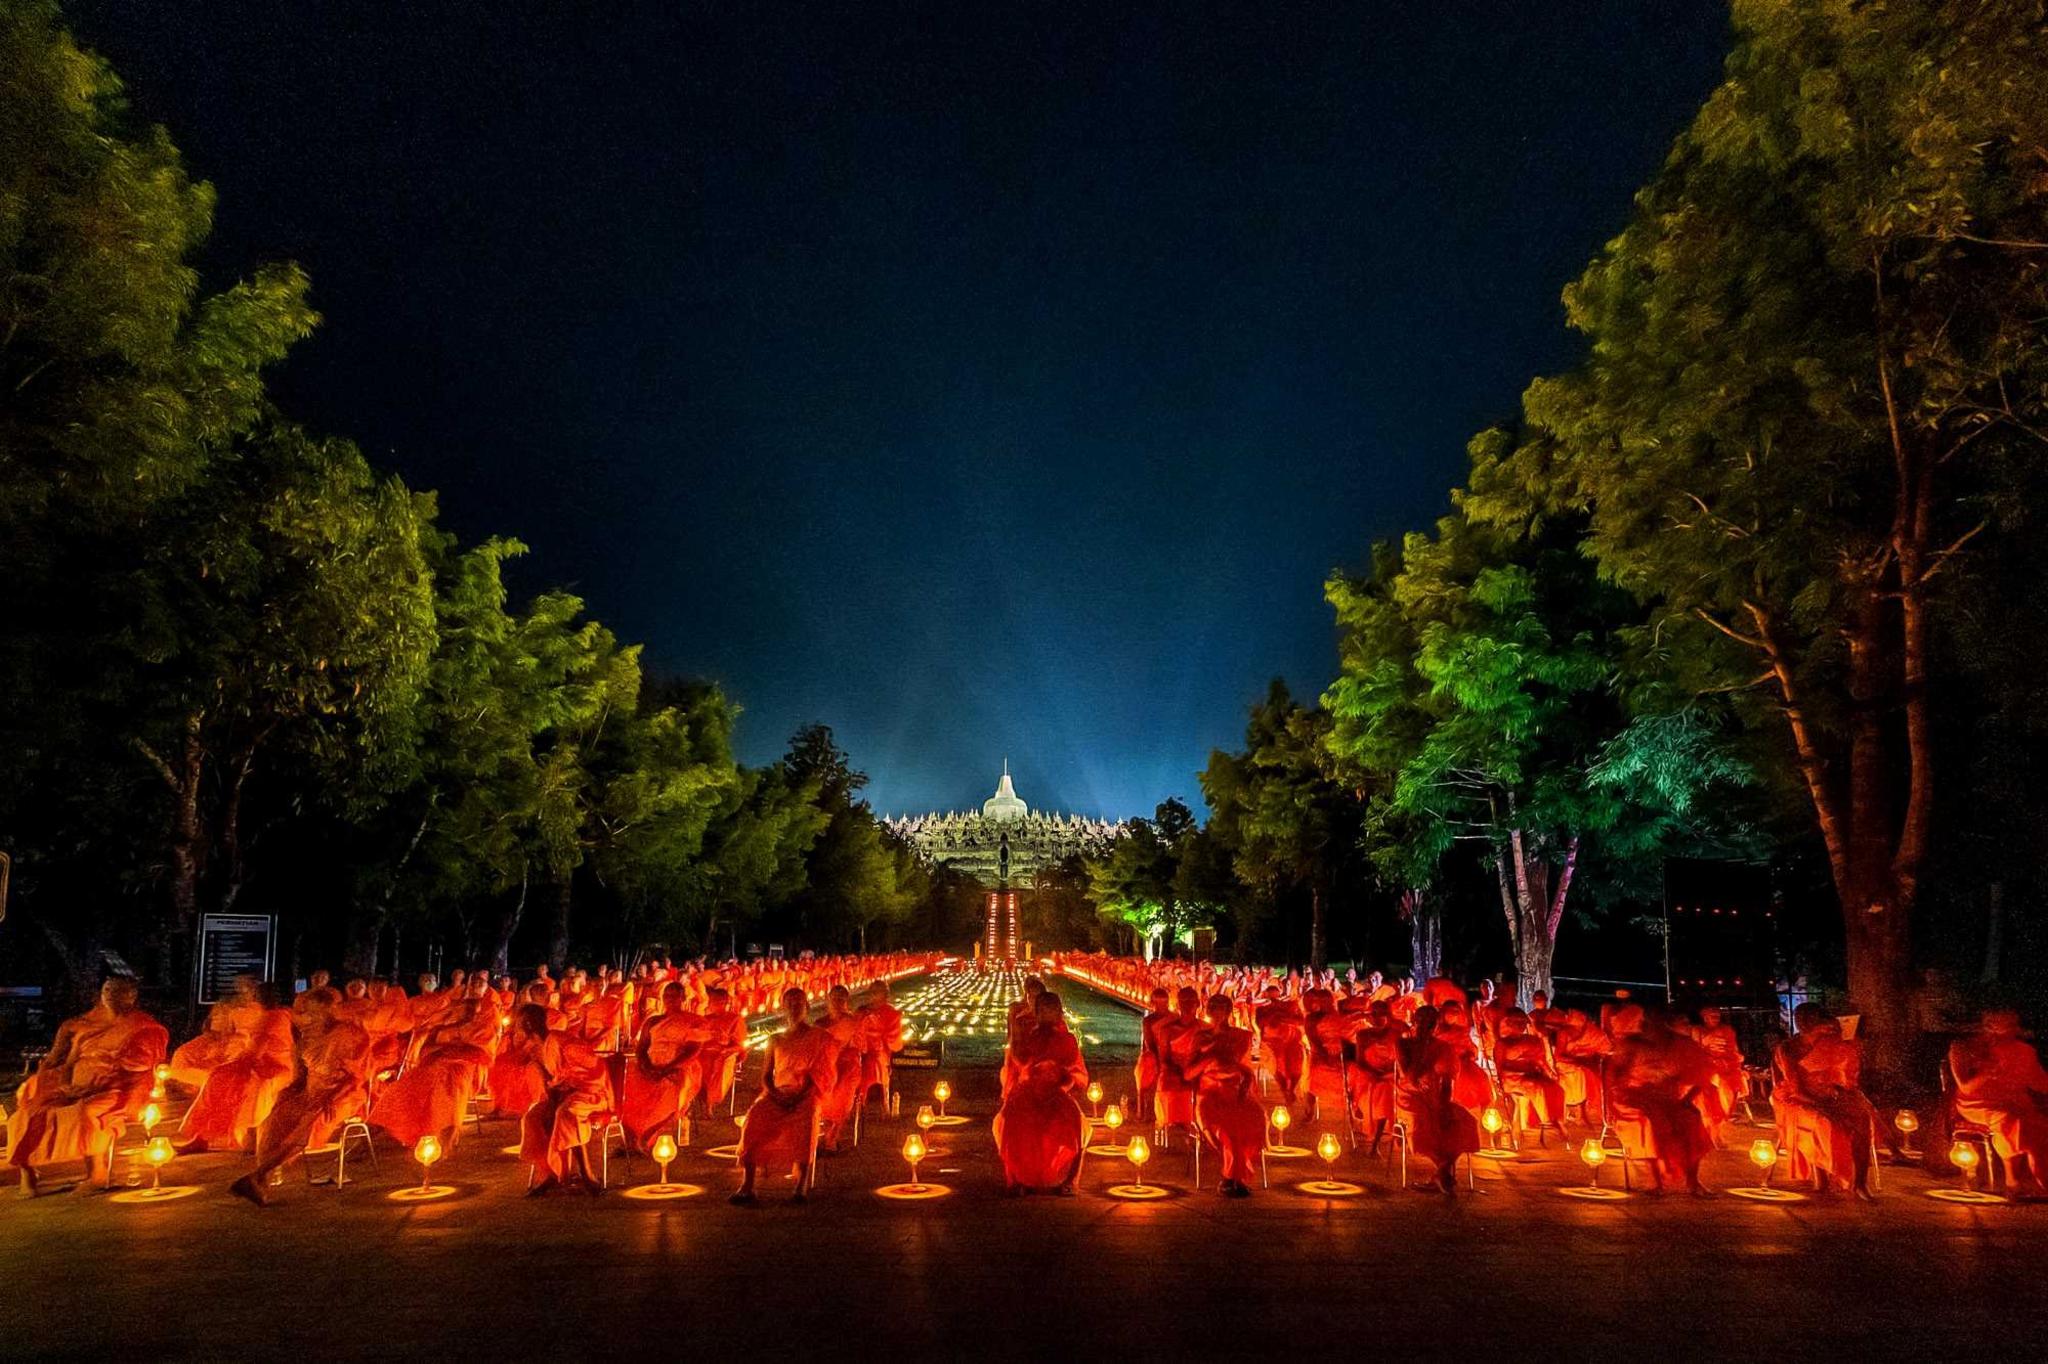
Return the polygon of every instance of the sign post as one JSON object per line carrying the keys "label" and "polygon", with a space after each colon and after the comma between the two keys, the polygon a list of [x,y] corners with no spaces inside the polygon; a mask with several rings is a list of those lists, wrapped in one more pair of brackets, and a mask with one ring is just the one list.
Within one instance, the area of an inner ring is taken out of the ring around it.
{"label": "sign post", "polygon": [[196,996],[198,1005],[208,1006],[230,996],[237,978],[248,974],[264,981],[272,980],[277,920],[271,915],[227,914],[201,914],[197,962]]}

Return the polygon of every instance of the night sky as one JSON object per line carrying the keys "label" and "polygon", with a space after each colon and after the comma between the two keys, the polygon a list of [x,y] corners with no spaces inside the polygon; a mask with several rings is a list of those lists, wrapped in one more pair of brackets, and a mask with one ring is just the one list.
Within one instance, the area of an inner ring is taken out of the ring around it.
{"label": "night sky", "polygon": [[805,3],[518,4],[73,0],[72,19],[221,195],[209,265],[224,279],[275,257],[305,265],[327,323],[278,377],[286,408],[441,495],[445,521],[466,537],[509,533],[531,544],[520,587],[569,586],[658,670],[717,678],[742,702],[741,755],[764,762],[807,720],[832,724],[885,811],[978,803],[1006,755],[1031,803],[1121,817],[1196,786],[1209,749],[1241,739],[1244,709],[1276,673],[1312,697],[1336,666],[1322,579],[1382,538],[1440,515],[1472,431],[1512,414],[1527,379],[1574,357],[1557,301],[1719,75],[1726,11],[1705,0],[1416,4]]}

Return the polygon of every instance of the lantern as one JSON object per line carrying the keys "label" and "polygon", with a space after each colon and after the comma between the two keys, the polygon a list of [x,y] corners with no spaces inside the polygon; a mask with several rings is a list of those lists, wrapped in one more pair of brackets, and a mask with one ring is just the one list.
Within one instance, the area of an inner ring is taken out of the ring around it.
{"label": "lantern", "polygon": [[1588,1166],[1590,1187],[1598,1188],[1598,1171],[1607,1158],[1607,1152],[1597,1139],[1589,1139],[1581,1143],[1581,1159]]}
{"label": "lantern", "polygon": [[1125,1118],[1120,1105],[1113,1103],[1108,1106],[1103,1115],[1103,1121],[1113,1134],[1124,1124]]}
{"label": "lantern", "polygon": [[174,1158],[175,1151],[169,1137],[157,1136],[149,1139],[144,1148],[144,1158],[152,1168],[152,1189],[161,1187],[161,1169]]}
{"label": "lantern", "polygon": [[1133,1165],[1138,1188],[1145,1188],[1142,1179],[1142,1168],[1149,1159],[1151,1154],[1149,1144],[1142,1135],[1134,1135],[1127,1146],[1126,1157]]}
{"label": "lantern", "polygon": [[152,1102],[144,1107],[140,1114],[140,1120],[144,1126],[146,1136],[152,1134],[153,1128],[162,1119],[162,1111],[158,1103]]}
{"label": "lantern", "polygon": [[650,1154],[660,1167],[660,1184],[664,1185],[668,1183],[667,1168],[677,1155],[677,1144],[671,1135],[664,1134],[655,1139],[650,1150]]}
{"label": "lantern", "polygon": [[1316,1149],[1317,1153],[1329,1166],[1333,1166],[1341,1154],[1341,1143],[1334,1133],[1326,1132],[1319,1138]]}
{"label": "lantern", "polygon": [[1272,1109],[1270,1117],[1271,1125],[1277,1133],[1284,1134],[1291,1125],[1291,1112],[1285,1105],[1277,1105]]}
{"label": "lantern", "polygon": [[421,1190],[429,1187],[430,1172],[431,1166],[441,1158],[443,1153],[439,1138],[430,1133],[419,1138],[413,1150],[413,1157],[420,1166],[422,1173]]}
{"label": "lantern", "polygon": [[1916,1113],[1910,1109],[1901,1109],[1894,1118],[1894,1125],[1902,1134],[1909,1135],[1917,1131],[1919,1127],[1919,1122]]}
{"label": "lantern", "polygon": [[936,1121],[936,1116],[931,1105],[921,1105],[915,1117],[916,1126],[927,1134]]}
{"label": "lantern", "polygon": [[902,1150],[903,1156],[911,1168],[911,1190],[922,1192],[922,1187],[918,1180],[918,1166],[928,1153],[926,1143],[918,1133],[912,1133],[906,1137]]}
{"label": "lantern", "polygon": [[1101,1104],[1104,1096],[1103,1088],[1099,1082],[1091,1081],[1087,1087],[1085,1094],[1087,1100],[1091,1106],[1091,1115],[1099,1117]]}
{"label": "lantern", "polygon": [[934,1087],[933,1096],[937,1105],[939,1117],[945,1117],[945,1106],[952,1096],[952,1089],[949,1082],[942,1079]]}
{"label": "lantern", "polygon": [[1772,1140],[1765,1138],[1760,1138],[1750,1143],[1749,1156],[1752,1162],[1759,1168],[1761,1181],[1759,1187],[1767,1188],[1772,1170],[1779,1158],[1779,1152]]}
{"label": "lantern", "polygon": [[1966,1183],[1973,1184],[1975,1176],[1981,1157],[1976,1145],[1966,1140],[1958,1139],[1952,1144],[1949,1154],[1950,1161],[1964,1173]]}
{"label": "lantern", "polygon": [[1489,1148],[1497,1145],[1498,1136],[1505,1124],[1502,1112],[1497,1106],[1489,1105],[1482,1111],[1480,1123],[1487,1135]]}

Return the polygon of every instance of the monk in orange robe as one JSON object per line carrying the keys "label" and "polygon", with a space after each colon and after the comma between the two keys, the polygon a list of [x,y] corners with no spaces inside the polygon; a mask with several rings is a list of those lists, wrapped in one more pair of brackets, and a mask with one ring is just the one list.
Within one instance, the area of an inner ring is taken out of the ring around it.
{"label": "monk in orange robe", "polygon": [[532,1166],[537,1178],[528,1196],[540,1196],[560,1186],[600,1194],[601,1186],[591,1172],[586,1146],[592,1135],[594,1121],[612,1105],[611,1085],[604,1061],[588,1043],[571,1031],[549,1031],[546,1010],[527,1004],[517,1012],[514,1027],[528,1037],[541,1039],[535,1060],[546,1085],[542,1095],[522,1116],[520,1159]]}
{"label": "monk in orange robe", "polygon": [[852,1013],[850,993],[844,985],[832,985],[827,994],[827,1014],[820,1026],[838,1045],[831,1082],[819,1097],[820,1145],[827,1151],[837,1153],[850,1130],[855,1107],[861,1094],[860,1080],[863,1068],[862,1050],[865,1034],[859,1019]]}
{"label": "monk in orange robe", "polygon": [[1823,1188],[1836,1184],[1869,1201],[1868,1178],[1878,1126],[1877,1112],[1860,1089],[1860,1051],[1856,1043],[1842,1036],[1839,1022],[1818,1005],[1807,1002],[1794,1010],[1795,1035],[1780,1042],[1773,1052],[1773,1106],[1780,1149],[1785,1152],[1793,1179],[1813,1178]]}
{"label": "monk in orange robe", "polygon": [[2034,1189],[2048,1188],[2048,1076],[2034,1047],[2023,1039],[2016,1012],[1999,1008],[1984,1013],[1976,1032],[1951,1044],[1947,1059],[1957,1086],[1952,1097],[1956,1117],[1987,1129],[1994,1151],[2006,1161],[2016,1181],[2021,1162]]}
{"label": "monk in orange robe", "polygon": [[1266,1142],[1267,1115],[1256,1094],[1256,1078],[1249,1060],[1253,1037],[1248,1030],[1231,1025],[1232,1003],[1226,994],[1214,994],[1207,1003],[1208,1027],[1200,1034],[1188,1072],[1196,1085],[1196,1117],[1201,1136],[1219,1151],[1221,1163],[1220,1193],[1227,1198],[1250,1197],[1249,1179],[1255,1173]]}
{"label": "monk in orange robe", "polygon": [[316,969],[308,975],[308,988],[294,999],[292,1006],[295,1018],[315,1010],[330,1010],[343,999],[342,992],[332,986],[330,973],[324,970]]}
{"label": "monk in orange robe", "polygon": [[105,1187],[110,1178],[112,1145],[122,1130],[148,1103],[156,1066],[163,1061],[170,1040],[167,1030],[138,1008],[138,990],[134,980],[118,977],[105,981],[96,1007],[64,1022],[34,1074],[17,1089],[15,1109],[8,1117],[7,1164],[17,1171],[22,1197],[35,1196],[43,1167],[83,1160],[88,1184]]}
{"label": "monk in orange robe", "polygon": [[1553,1061],[1562,1087],[1567,1111],[1576,1109],[1582,1121],[1597,1124],[1605,1120],[1605,1097],[1602,1080],[1605,1062],[1612,1049],[1613,1040],[1607,1032],[1594,1025],[1588,1014],[1576,1009],[1551,1009],[1549,1015]]}
{"label": "monk in orange robe", "polygon": [[1704,1049],[1637,1005],[1629,1004],[1616,1010],[1611,1021],[1615,1040],[1606,1075],[1611,1118],[1628,1157],[1650,1160],[1657,1189],[1679,1182],[1697,1196],[1708,1192],[1699,1177],[1699,1166],[1713,1144],[1697,1102],[1698,1092],[1713,1083],[1712,1065]]}
{"label": "monk in orange robe", "polygon": [[181,1124],[178,1149],[181,1154],[200,1153],[214,1146],[239,1149],[249,1145],[280,1093],[292,1079],[295,1067],[291,1011],[275,1006],[267,984],[258,988],[259,1013],[250,1034],[240,1039],[243,1047],[210,1071]]}
{"label": "monk in orange robe", "polygon": [[726,1102],[735,1085],[747,1042],[746,1018],[734,1010],[730,993],[722,986],[713,986],[707,991],[703,1023],[704,1034],[696,1057],[700,1075],[698,1092],[702,1094],[707,1112]]}
{"label": "monk in orange robe", "polygon": [[216,1067],[247,1052],[265,1007],[259,997],[259,981],[253,976],[237,977],[231,994],[210,1007],[205,1030],[174,1050],[169,1057],[169,1082],[188,1090],[197,1091]]}
{"label": "monk in orange robe", "polygon": [[1345,1015],[1336,1008],[1333,992],[1316,986],[1305,992],[1302,998],[1307,1049],[1307,1084],[1319,1114],[1342,1115],[1345,1101],[1345,1049],[1363,1020],[1355,1016]]}
{"label": "monk in orange robe", "polygon": [[1365,1025],[1353,1037],[1355,1059],[1352,1066],[1352,1098],[1356,1119],[1370,1134],[1369,1154],[1376,1154],[1379,1142],[1395,1117],[1394,1079],[1398,1064],[1398,1045],[1402,1032],[1392,1021],[1388,1000],[1373,1000],[1368,1005]]}
{"label": "monk in orange robe", "polygon": [[1291,1106],[1302,1096],[1307,1064],[1308,1048],[1305,1017],[1298,1001],[1281,997],[1276,990],[1269,988],[1254,1012],[1265,1064],[1271,1074],[1283,1104]]}
{"label": "monk in orange robe", "polygon": [[1198,1034],[1204,1026],[1200,1013],[1200,997],[1192,987],[1181,987],[1174,997],[1174,1013],[1156,1028],[1156,1038],[1160,1064],[1155,1109],[1155,1123],[1163,1130],[1179,1125],[1192,1131],[1194,1126],[1194,1084],[1185,1071],[1192,1058]]}
{"label": "monk in orange robe", "polygon": [[[539,1067],[539,1053],[546,1031],[552,1030],[552,1024],[543,1027],[542,1036],[536,1037],[515,1026],[520,1006],[515,1005],[508,1012],[513,1021],[503,1027],[487,1076],[493,1114],[519,1118],[544,1095],[546,1084]],[[526,987],[522,1002],[542,1009],[544,1021],[549,1013],[545,1002],[551,991],[546,982],[537,980]]]}
{"label": "monk in orange robe", "polygon": [[424,1135],[436,1135],[445,1151],[452,1153],[459,1139],[461,1124],[490,1064],[489,1043],[496,1039],[496,1012],[486,1009],[480,997],[463,1000],[455,1010],[439,1013],[439,1022],[422,1029],[416,1038],[414,1059],[401,1075],[384,1089],[370,1113],[370,1121],[409,1150]]}
{"label": "monk in orange robe", "polygon": [[870,987],[868,1001],[856,1012],[861,1024],[863,1065],[861,1082],[863,1103],[873,1093],[886,1100],[892,1080],[893,1057],[904,1047],[903,1014],[891,1002],[890,989],[886,981],[877,981]]}
{"label": "monk in orange robe", "polygon": [[1456,1192],[1456,1160],[1480,1149],[1479,1128],[1472,1112],[1453,1098],[1463,1059],[1460,1050],[1444,1039],[1436,1010],[1424,1004],[1413,1013],[1414,1035],[1398,1040],[1398,1067],[1395,1090],[1396,1115],[1407,1127],[1410,1149],[1433,1162],[1435,1187],[1448,1196]]}
{"label": "monk in orange robe", "polygon": [[995,1118],[993,1128],[997,1149],[1003,1164],[1007,1192],[1014,1194],[1045,1189],[1071,1195],[1086,1136],[1086,1121],[1073,1094],[1087,1085],[1087,1074],[1078,1043],[1065,1024],[1063,1003],[1056,994],[1045,990],[1035,997],[1033,1023],[1019,1029],[1011,1045],[1011,1060],[1018,1076]]}
{"label": "monk in orange robe", "polygon": [[1161,1064],[1157,1029],[1172,1018],[1169,992],[1162,987],[1151,990],[1148,999],[1149,1006],[1141,1021],[1141,1047],[1134,1069],[1135,1095],[1133,1116],[1154,1111]]}
{"label": "monk in orange robe", "polygon": [[273,1172],[329,1139],[342,1122],[362,1111],[368,1097],[371,1038],[360,1025],[341,1017],[334,1006],[340,997],[337,991],[333,1000],[294,1001],[294,1025],[298,1066],[292,1082],[282,1091],[256,1138],[256,1169],[234,1182],[229,1191],[261,1207],[269,1202],[265,1189]]}
{"label": "monk in orange robe", "polygon": [[738,1150],[744,1182],[729,1200],[740,1206],[756,1202],[755,1183],[759,1166],[796,1170],[796,1190],[791,1201],[802,1202],[809,1191],[817,1145],[819,1100],[836,1078],[838,1044],[827,1032],[808,1023],[809,999],[801,988],[789,988],[781,997],[787,1028],[770,1040],[764,1059],[762,1092],[747,1110]]}
{"label": "monk in orange robe", "polygon": [[685,1115],[702,1077],[696,1058],[703,1036],[702,1019],[684,1010],[684,987],[671,983],[662,989],[660,1001],[663,1010],[644,1025],[634,1054],[625,1067],[620,1103],[621,1120],[636,1148],[645,1152],[662,1129],[673,1126],[681,1136],[689,1122]]}
{"label": "monk in orange robe", "polygon": [[1550,1055],[1548,1042],[1534,1030],[1526,1014],[1514,1007],[1502,1014],[1496,1026],[1495,1064],[1502,1091],[1519,1111],[1535,1118],[1539,1137],[1552,1126],[1564,1134],[1565,1094]]}

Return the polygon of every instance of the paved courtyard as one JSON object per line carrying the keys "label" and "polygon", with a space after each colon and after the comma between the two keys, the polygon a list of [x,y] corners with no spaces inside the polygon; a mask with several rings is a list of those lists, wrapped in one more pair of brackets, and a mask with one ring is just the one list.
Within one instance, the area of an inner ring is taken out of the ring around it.
{"label": "paved courtyard", "polygon": [[[1339,1202],[1297,1192],[1319,1161],[1271,1161],[1274,1187],[1243,1203],[1190,1189],[1184,1146],[1163,1152],[1146,1174],[1174,1193],[1154,1203],[1119,1203],[1102,1190],[1129,1177],[1127,1163],[1091,1160],[1077,1198],[1002,1198],[987,1121],[996,1098],[989,1055],[949,1055],[954,1105],[972,1120],[938,1135],[949,1151],[922,1172],[953,1190],[940,1200],[899,1204],[873,1191],[904,1176],[901,1138],[930,1078],[906,1078],[904,1118],[874,1123],[857,1151],[823,1161],[822,1186],[808,1206],[789,1206],[777,1184],[754,1210],[726,1205],[733,1169],[701,1148],[730,1139],[730,1124],[715,1122],[671,1172],[707,1192],[665,1204],[622,1197],[526,1199],[506,1122],[470,1133],[434,1177],[458,1191],[442,1201],[407,1205],[388,1198],[418,1174],[394,1147],[346,1188],[310,1187],[295,1173],[262,1211],[227,1196],[234,1156],[177,1160],[167,1178],[203,1192],[151,1207],[74,1194],[0,1205],[0,1353],[10,1358],[247,1359],[425,1355],[589,1358],[632,1353],[1162,1359],[1398,1351],[1410,1358],[2040,1358],[2048,1355],[2048,1206],[1961,1207],[1925,1197],[1938,1184],[1916,1169],[1889,1166],[1878,1205],[1833,1200],[1781,1205],[1640,1195],[1612,1204],[1575,1201],[1558,1191],[1585,1182],[1584,1166],[1556,1147],[1481,1168],[1477,1193],[1451,1199],[1403,1190],[1388,1165],[1347,1152],[1337,1171],[1366,1192]],[[1712,1158],[1708,1180],[1721,1188],[1754,1182],[1748,1161],[1731,1151]],[[1079,1011],[1128,1036],[1115,1005],[1067,986]],[[654,1171],[644,1159],[614,1169],[615,1186],[649,1182]],[[1115,1093],[1127,1071],[1096,1065]]]}

